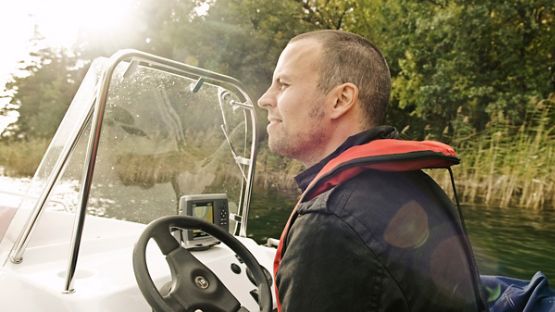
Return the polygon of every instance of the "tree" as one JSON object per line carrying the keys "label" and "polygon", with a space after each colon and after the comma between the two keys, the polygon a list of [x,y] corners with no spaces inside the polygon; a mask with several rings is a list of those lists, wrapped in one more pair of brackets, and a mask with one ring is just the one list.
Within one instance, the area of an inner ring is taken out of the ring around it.
{"label": "tree", "polygon": [[555,46],[554,8],[549,1],[518,1],[514,2],[478,1],[455,2],[441,1],[414,2],[404,0],[392,1],[360,1],[361,16],[352,30],[363,33],[371,33],[389,60],[393,77],[392,110],[395,121],[411,126],[413,136],[422,137],[427,134],[446,139],[452,138],[456,126],[469,127],[478,131],[500,118],[516,125],[521,124],[532,97],[545,98],[555,90],[555,70],[554,66]]}
{"label": "tree", "polygon": [[[133,10],[142,25],[135,25],[137,30],[120,42],[87,42],[74,54],[87,62],[98,55],[106,55],[124,47],[132,47],[236,77],[243,81],[252,97],[256,99],[270,83],[273,69],[280,52],[290,38],[301,32],[324,28],[341,29],[361,34],[377,44],[386,56],[392,73],[393,87],[388,120],[400,128],[410,126],[408,133],[411,137],[433,136],[448,140],[456,133],[455,128],[464,127],[472,131],[480,131],[490,123],[501,119],[515,125],[522,124],[524,113],[534,98],[547,98],[555,89],[555,26],[555,10],[548,0],[522,0],[514,2],[472,1],[342,0],[288,0],[284,1],[226,0],[140,0]],[[35,135],[49,132],[36,128],[36,121],[26,120],[24,115],[38,115],[25,110],[34,106],[24,101],[55,101],[59,97],[70,98],[71,88],[66,88],[65,79],[79,81],[72,71],[74,59],[65,54],[55,63],[56,52],[39,56],[46,59],[29,68],[31,76],[15,80],[9,87],[17,92],[18,110],[23,116],[21,122],[10,128],[10,133]],[[40,112],[52,120],[62,116],[54,109]],[[208,11],[199,10],[203,5]]]}
{"label": "tree", "polygon": [[84,68],[77,66],[77,60],[65,51],[44,48],[30,54],[34,60],[23,69],[28,75],[15,77],[5,87],[11,91],[11,105],[3,109],[7,111],[17,111],[19,115],[18,120],[11,124],[2,132],[1,137],[14,139],[43,138],[50,139],[54,134],[77,89],[84,73]]}

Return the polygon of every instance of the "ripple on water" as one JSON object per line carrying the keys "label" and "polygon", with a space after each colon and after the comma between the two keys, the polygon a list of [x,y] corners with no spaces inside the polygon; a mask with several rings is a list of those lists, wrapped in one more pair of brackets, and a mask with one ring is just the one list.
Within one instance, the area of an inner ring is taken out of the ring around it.
{"label": "ripple on water", "polygon": [[551,280],[555,279],[555,262],[552,257],[555,253],[555,211],[550,210],[544,211],[533,211],[522,208],[495,208],[464,206],[463,210],[467,227],[481,274],[507,275],[528,280],[537,271],[543,271]]}

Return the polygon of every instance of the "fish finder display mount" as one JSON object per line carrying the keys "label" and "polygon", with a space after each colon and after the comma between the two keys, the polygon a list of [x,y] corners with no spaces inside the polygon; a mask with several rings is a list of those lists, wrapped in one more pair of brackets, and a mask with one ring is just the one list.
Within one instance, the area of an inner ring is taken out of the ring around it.
{"label": "fish finder display mount", "polygon": [[[181,215],[194,217],[215,225],[229,233],[229,212],[227,196],[224,192],[217,194],[203,194],[185,195],[180,198],[179,205],[179,211]],[[181,241],[185,248],[193,250],[202,250],[207,249],[219,243],[220,241],[200,229],[189,229],[185,230],[181,230],[177,232],[177,237]]]}

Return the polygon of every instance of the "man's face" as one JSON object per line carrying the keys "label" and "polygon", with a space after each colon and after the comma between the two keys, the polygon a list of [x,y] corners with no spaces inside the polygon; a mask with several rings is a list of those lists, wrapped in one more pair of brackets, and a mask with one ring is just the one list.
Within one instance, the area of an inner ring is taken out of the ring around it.
{"label": "man's face", "polygon": [[259,107],[268,110],[268,122],[267,130],[269,137],[269,146],[271,150],[281,155],[296,159],[307,164],[315,163],[321,159],[313,159],[319,157],[323,143],[327,140],[325,104],[326,99],[325,95],[318,87],[321,52],[321,44],[313,39],[303,39],[289,44],[283,51],[276,65],[271,86],[261,97],[258,102]]}

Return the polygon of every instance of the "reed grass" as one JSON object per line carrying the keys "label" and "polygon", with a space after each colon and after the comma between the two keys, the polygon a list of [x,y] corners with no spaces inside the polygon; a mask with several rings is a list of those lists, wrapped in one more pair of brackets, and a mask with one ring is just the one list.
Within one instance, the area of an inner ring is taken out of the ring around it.
{"label": "reed grass", "polygon": [[[503,121],[493,123],[484,131],[462,141],[454,141],[454,145],[462,161],[460,165],[454,168],[455,177],[462,202],[502,207],[515,206],[536,210],[545,209],[552,209],[555,201],[555,94],[548,99],[540,101],[528,110],[525,123],[517,127]],[[451,193],[450,181],[446,173],[434,170],[429,173],[441,184],[444,189]]]}
{"label": "reed grass", "polygon": [[0,174],[9,176],[28,177],[32,176],[36,170],[48,145],[51,140],[45,139],[33,139],[25,141],[0,141],[0,165],[3,169]]}
{"label": "reed grass", "polygon": [[[504,120],[493,121],[484,131],[478,133],[470,131],[468,127],[459,127],[453,138],[452,144],[458,152],[462,163],[453,169],[460,199],[464,203],[503,207],[516,206],[534,210],[552,209],[555,204],[555,93],[550,98],[536,103],[528,109],[526,123],[515,126]],[[274,190],[282,193],[290,199],[299,194],[293,177],[304,169],[300,163],[277,156],[269,151],[266,146],[261,146],[257,161],[256,186],[266,190]],[[48,139],[32,139],[28,141],[0,141],[0,170],[0,174],[12,176],[29,176],[33,175],[48,144]],[[444,170],[433,170],[429,172],[448,193],[452,195],[452,190],[448,173]]]}

